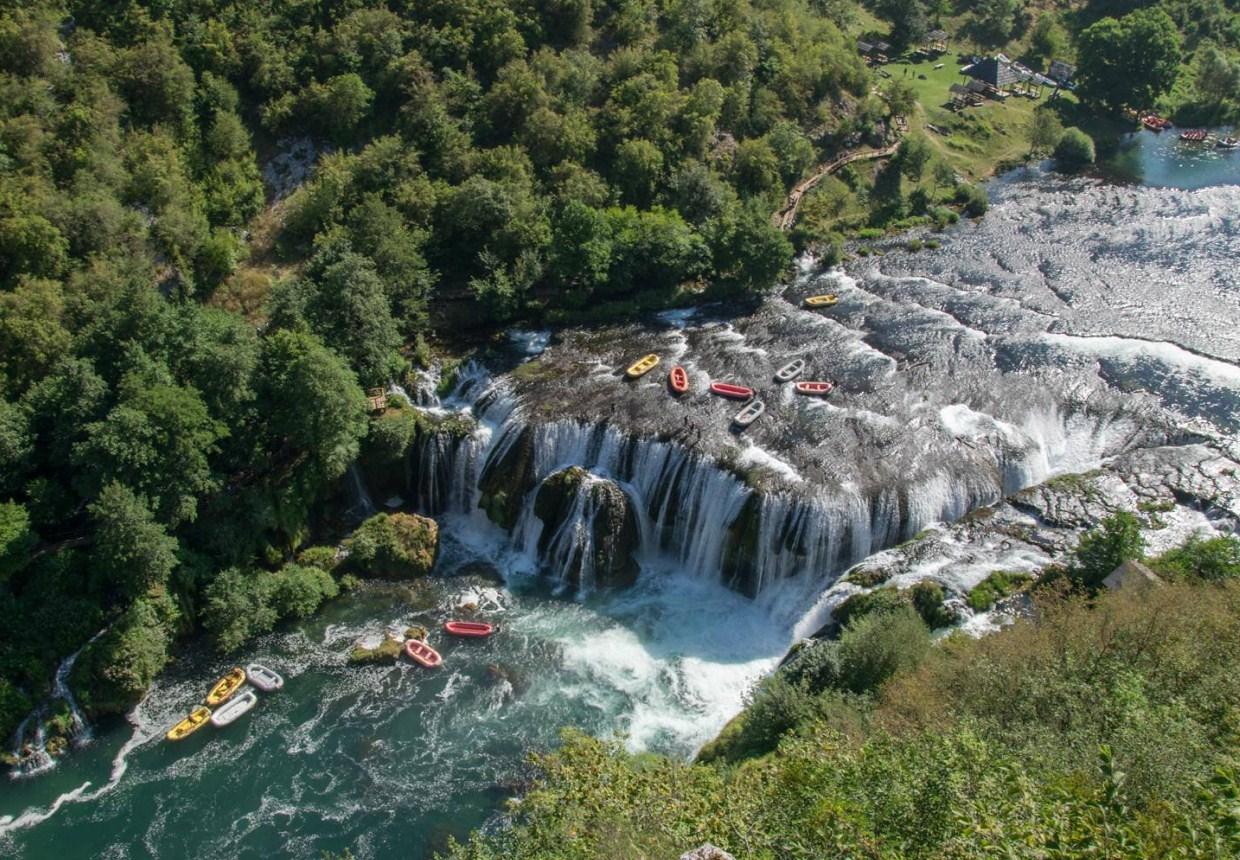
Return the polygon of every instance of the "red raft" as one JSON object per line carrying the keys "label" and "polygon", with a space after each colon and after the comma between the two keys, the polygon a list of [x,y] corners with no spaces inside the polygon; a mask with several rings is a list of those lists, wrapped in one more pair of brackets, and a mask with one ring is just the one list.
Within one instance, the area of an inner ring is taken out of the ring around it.
{"label": "red raft", "polygon": [[455,636],[478,638],[483,638],[491,635],[495,629],[493,625],[485,622],[453,621],[448,621],[443,626],[444,631]]}
{"label": "red raft", "polygon": [[415,639],[407,639],[404,648],[406,655],[415,662],[427,668],[435,668],[442,664],[443,658],[437,651],[423,641]]}
{"label": "red raft", "polygon": [[672,392],[676,394],[683,394],[689,391],[689,382],[687,373],[682,366],[677,365],[670,370],[668,378],[668,385]]}
{"label": "red raft", "polygon": [[711,383],[710,388],[711,393],[724,397],[740,400],[746,400],[753,397],[754,393],[753,389],[747,387],[725,382],[720,382],[716,381]]}
{"label": "red raft", "polygon": [[830,393],[834,387],[833,383],[826,381],[802,381],[794,384],[795,391],[799,394],[810,396],[824,396]]}

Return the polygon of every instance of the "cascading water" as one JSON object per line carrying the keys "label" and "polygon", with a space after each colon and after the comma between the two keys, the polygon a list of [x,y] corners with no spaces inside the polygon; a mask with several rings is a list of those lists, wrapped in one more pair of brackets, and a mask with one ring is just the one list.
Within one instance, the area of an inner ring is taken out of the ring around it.
{"label": "cascading water", "polygon": [[[14,778],[32,776],[43,772],[55,766],[55,761],[46,749],[46,733],[43,720],[44,715],[41,709],[25,719],[18,728],[15,741],[14,758],[19,762],[11,774]],[[32,722],[34,726],[34,735],[27,740],[27,728]]]}
{"label": "cascading water", "polygon": [[91,740],[91,733],[90,726],[81,713],[76,700],[68,684],[68,679],[81,650],[80,649],[62,661],[55,675],[52,696],[64,701],[69,709],[69,717],[70,723],[67,729],[67,736],[77,747]]}
{"label": "cascading water", "polygon": [[346,484],[348,495],[348,504],[347,513],[359,520],[364,519],[374,514],[376,509],[357,464],[350,464],[348,471],[348,480]]}

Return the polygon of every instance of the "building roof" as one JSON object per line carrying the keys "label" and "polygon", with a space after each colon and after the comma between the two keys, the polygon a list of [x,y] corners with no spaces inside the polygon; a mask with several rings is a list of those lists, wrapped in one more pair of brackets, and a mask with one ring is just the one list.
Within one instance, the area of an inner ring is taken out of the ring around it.
{"label": "building roof", "polygon": [[857,48],[863,53],[869,53],[874,47],[874,45],[868,42],[861,40],[857,40]]}
{"label": "building roof", "polygon": [[974,91],[966,86],[956,83],[952,83],[949,88],[949,93],[964,95],[970,94]]}
{"label": "building roof", "polygon": [[1069,63],[1059,60],[1053,60],[1049,69],[1048,76],[1058,82],[1064,83],[1072,79],[1075,75],[1076,67]]}
{"label": "building roof", "polygon": [[933,42],[942,41],[946,41],[948,37],[948,33],[944,30],[940,29],[936,29],[927,33],[926,39]]}
{"label": "building roof", "polygon": [[997,88],[1003,88],[1026,77],[1003,54],[987,58],[968,67],[966,73],[975,78]]}
{"label": "building roof", "polygon": [[1128,560],[1122,563],[1103,580],[1103,585],[1112,591],[1124,589],[1126,590],[1163,584],[1161,579],[1145,565],[1138,561]]}
{"label": "building roof", "polygon": [[879,51],[884,53],[891,49],[891,45],[884,41],[880,41],[875,43],[874,47]]}

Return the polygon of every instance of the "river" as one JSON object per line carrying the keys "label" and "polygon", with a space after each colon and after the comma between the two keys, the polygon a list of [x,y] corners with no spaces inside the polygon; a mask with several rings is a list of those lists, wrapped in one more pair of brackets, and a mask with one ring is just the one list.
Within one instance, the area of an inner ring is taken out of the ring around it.
{"label": "river", "polygon": [[[1200,184],[1190,163],[1180,190],[1022,172],[993,183],[989,216],[948,232],[940,249],[910,253],[893,241],[885,254],[824,274],[807,265],[798,279],[751,314],[724,308],[662,315],[643,324],[513,337],[539,373],[472,372],[438,409],[476,416],[477,428],[466,441],[428,443],[414,456],[408,497],[441,520],[442,547],[434,577],[417,587],[373,585],[335,601],[313,620],[283,627],[225,661],[192,642],[125,723],[97,727],[92,739],[40,775],[0,785],[0,853],[28,858],[312,856],[348,848],[358,857],[429,856],[450,837],[501,824],[503,801],[527,779],[526,752],[552,748],[564,725],[605,737],[620,732],[629,748],[689,756],[739,710],[749,686],[828,616],[824,595],[842,571],[872,554],[1053,475],[1090,470],[1132,453],[1205,443],[1226,450],[1240,424],[1240,152],[1230,167]],[[565,559],[590,542],[591,514],[572,513],[553,559],[529,500],[548,475],[577,464],[621,488],[638,521],[640,577],[632,589],[569,588]],[[764,379],[789,356],[801,356],[840,387],[828,402],[804,402],[770,384],[762,386],[771,413],[744,436],[726,431],[734,406],[702,395],[671,402],[657,380],[626,384],[614,370],[651,348],[685,365],[697,387],[710,378]],[[434,673],[407,665],[349,668],[344,657],[355,640],[414,623],[436,629],[462,603],[482,601],[501,632],[487,641],[444,641],[445,666]],[[161,736],[229,665],[260,661],[284,672],[288,684],[239,723],[171,745]],[[476,510],[484,471],[523,445],[532,457],[517,480],[526,500],[511,530],[499,529]],[[1226,526],[1228,485],[1184,522]],[[828,289],[841,293],[839,309],[826,315],[800,309],[800,297]]]}

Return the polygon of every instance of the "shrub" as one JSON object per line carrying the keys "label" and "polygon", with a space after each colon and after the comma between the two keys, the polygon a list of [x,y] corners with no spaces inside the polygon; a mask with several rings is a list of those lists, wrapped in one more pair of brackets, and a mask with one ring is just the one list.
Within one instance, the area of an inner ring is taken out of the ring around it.
{"label": "shrub", "polygon": [[1144,544],[1139,520],[1130,512],[1118,512],[1102,522],[1099,527],[1084,534],[1072,554],[1068,567],[1069,576],[1077,583],[1091,589],[1100,587],[1103,579],[1125,561],[1142,559]]}
{"label": "shrub", "polygon": [[945,596],[943,587],[939,583],[927,580],[916,583],[910,590],[911,604],[928,627],[932,630],[950,626],[956,622],[956,616],[944,606]]}
{"label": "shrub", "polygon": [[994,571],[970,591],[967,597],[967,602],[974,611],[981,612],[988,610],[1000,599],[1016,592],[1032,579],[1029,575],[1021,573],[1011,573],[1003,571]]}
{"label": "shrub", "polygon": [[988,197],[985,190],[977,185],[967,184],[960,184],[956,189],[954,198],[956,203],[960,205],[964,213],[970,217],[980,217],[986,213],[989,204]]}
{"label": "shrub", "polygon": [[314,546],[302,550],[297,557],[298,564],[309,567],[315,567],[321,570],[331,572],[336,567],[338,552],[334,546]]}
{"label": "shrub", "polygon": [[1196,534],[1183,545],[1150,560],[1149,564],[1156,572],[1169,578],[1180,579],[1194,578],[1214,582],[1240,577],[1240,539],[1230,535],[1204,539]]}
{"label": "shrub", "polygon": [[91,714],[122,714],[137,704],[168,660],[176,609],[161,592],[137,600],[113,623],[106,634],[85,649],[74,668],[72,684],[84,708]]}
{"label": "shrub", "polygon": [[1094,163],[1096,157],[1094,141],[1091,137],[1079,128],[1073,127],[1065,130],[1054,150],[1054,157],[1060,164],[1071,168],[1084,166]]}
{"label": "shrub", "polygon": [[287,565],[275,575],[271,593],[272,607],[279,618],[306,618],[313,614],[324,601],[338,596],[339,588],[331,574],[316,567],[307,567],[296,565]]}
{"label": "shrub", "polygon": [[906,605],[907,599],[897,588],[887,587],[852,595],[833,610],[833,618],[843,627],[854,621],[873,612],[887,612]]}
{"label": "shrub", "polygon": [[930,649],[931,641],[928,629],[914,609],[906,605],[887,612],[870,614],[848,625],[839,640],[842,669],[840,687],[856,693],[872,692],[899,671],[913,668],[920,663]]}

